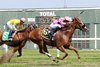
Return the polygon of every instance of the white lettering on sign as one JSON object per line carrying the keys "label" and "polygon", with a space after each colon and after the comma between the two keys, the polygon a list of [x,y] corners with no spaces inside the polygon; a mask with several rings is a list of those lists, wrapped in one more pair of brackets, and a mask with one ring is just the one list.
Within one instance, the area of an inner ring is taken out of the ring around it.
{"label": "white lettering on sign", "polygon": [[28,22],[35,22],[35,18],[28,18]]}
{"label": "white lettering on sign", "polygon": [[40,12],[40,16],[56,16],[56,15],[54,11],[52,12]]}

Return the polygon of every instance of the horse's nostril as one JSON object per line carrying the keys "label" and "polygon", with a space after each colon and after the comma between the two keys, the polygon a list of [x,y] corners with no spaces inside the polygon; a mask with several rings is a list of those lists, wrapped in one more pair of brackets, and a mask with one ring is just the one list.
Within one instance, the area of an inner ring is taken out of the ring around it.
{"label": "horse's nostril", "polygon": [[86,31],[84,32],[88,31],[87,27],[84,27],[83,31]]}

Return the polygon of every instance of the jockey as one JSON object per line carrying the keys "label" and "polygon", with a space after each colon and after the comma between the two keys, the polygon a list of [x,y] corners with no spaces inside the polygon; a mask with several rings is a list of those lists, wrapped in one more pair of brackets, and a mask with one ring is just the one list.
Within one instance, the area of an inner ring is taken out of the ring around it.
{"label": "jockey", "polygon": [[19,26],[23,25],[26,20],[25,18],[20,18],[22,19],[13,19],[8,21],[7,24],[8,29],[9,27],[10,32],[9,36],[12,37],[12,35],[15,31],[15,33],[18,31],[17,26]]}
{"label": "jockey", "polygon": [[65,24],[67,24],[63,22],[71,22],[72,20],[72,18],[68,16],[65,16],[63,19],[62,17],[58,19],[57,17],[54,21],[53,19],[53,21],[50,25],[51,29],[52,27],[52,32],[49,34],[51,34],[50,39],[52,39],[54,33],[62,27],[64,27]]}
{"label": "jockey", "polygon": [[72,22],[72,18],[68,16],[65,16],[63,22],[65,22],[67,26],[71,23],[69,22]]}
{"label": "jockey", "polygon": [[55,21],[54,19],[53,21],[50,25],[50,26],[52,29],[51,33],[50,34],[50,40],[52,40],[53,34],[66,24],[66,23],[63,22],[64,18],[58,18],[60,19],[56,18],[55,17]]}

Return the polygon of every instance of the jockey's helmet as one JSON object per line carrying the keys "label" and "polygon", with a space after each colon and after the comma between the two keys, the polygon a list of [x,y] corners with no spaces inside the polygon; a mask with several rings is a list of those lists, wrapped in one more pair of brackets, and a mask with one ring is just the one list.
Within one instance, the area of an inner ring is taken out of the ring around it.
{"label": "jockey's helmet", "polygon": [[22,18],[20,19],[23,23],[27,20],[25,18]]}
{"label": "jockey's helmet", "polygon": [[70,22],[72,21],[72,18],[68,16],[63,17],[66,18],[64,19]]}
{"label": "jockey's helmet", "polygon": [[64,19],[65,21],[65,18],[61,17],[60,19],[59,17],[59,22],[63,22]]}

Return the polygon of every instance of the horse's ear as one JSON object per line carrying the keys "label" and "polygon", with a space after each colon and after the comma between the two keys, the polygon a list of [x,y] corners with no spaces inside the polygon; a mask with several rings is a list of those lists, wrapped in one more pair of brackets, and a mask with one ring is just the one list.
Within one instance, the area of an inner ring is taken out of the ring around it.
{"label": "horse's ear", "polygon": [[73,18],[76,20],[79,20],[78,16],[77,16]]}
{"label": "horse's ear", "polygon": [[72,21],[78,21],[76,20],[80,18],[77,17],[78,16],[74,17]]}
{"label": "horse's ear", "polygon": [[78,19],[78,16],[73,17],[76,19]]}
{"label": "horse's ear", "polygon": [[72,21],[75,21],[76,19],[76,17],[72,18]]}

